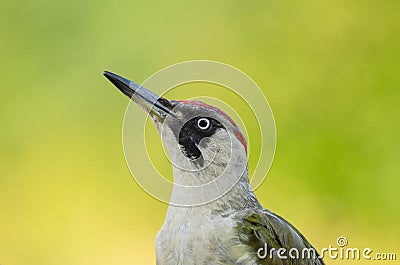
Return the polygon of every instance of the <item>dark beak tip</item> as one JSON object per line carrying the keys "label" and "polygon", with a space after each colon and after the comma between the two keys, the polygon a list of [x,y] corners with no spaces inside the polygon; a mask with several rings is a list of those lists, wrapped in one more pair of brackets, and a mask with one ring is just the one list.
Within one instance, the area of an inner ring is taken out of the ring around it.
{"label": "dark beak tip", "polygon": [[116,75],[111,72],[106,70],[104,71],[103,72],[103,76],[105,76],[108,80],[112,81],[110,80]]}
{"label": "dark beak tip", "polygon": [[135,92],[130,86],[131,83],[133,83],[129,80],[113,73],[108,71],[104,71],[103,74],[106,78],[124,94],[130,98],[132,97]]}

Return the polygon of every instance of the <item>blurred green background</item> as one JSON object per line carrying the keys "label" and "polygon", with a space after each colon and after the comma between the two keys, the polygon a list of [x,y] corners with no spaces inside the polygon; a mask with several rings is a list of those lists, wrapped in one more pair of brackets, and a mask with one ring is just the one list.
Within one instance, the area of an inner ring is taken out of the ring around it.
{"label": "blurred green background", "polygon": [[[141,82],[155,72],[174,63],[195,59],[217,60],[237,67],[253,78],[263,90],[273,110],[277,127],[277,148],[275,160],[267,179],[257,193],[264,206],[285,217],[301,230],[318,249],[336,244],[336,238],[341,235],[346,236],[351,247],[369,247],[378,252],[396,252],[400,260],[400,206],[399,120],[400,80],[400,1],[349,0],[327,1],[308,0],[235,2],[229,1],[166,2],[108,1],[25,1],[0,0],[1,89],[0,94],[0,265],[51,264],[154,264],[154,238],[163,221],[167,206],[149,196],[139,188],[130,175],[124,159],[121,141],[122,119],[128,102],[101,74],[107,69]],[[372,261],[335,261],[327,259],[327,264],[380,264]],[[395,264],[387,261],[381,264]]]}

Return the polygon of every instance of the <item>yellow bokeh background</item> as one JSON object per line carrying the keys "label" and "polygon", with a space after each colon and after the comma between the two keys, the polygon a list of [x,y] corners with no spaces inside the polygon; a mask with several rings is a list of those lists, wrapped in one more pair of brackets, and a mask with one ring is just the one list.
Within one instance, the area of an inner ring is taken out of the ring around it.
{"label": "yellow bokeh background", "polygon": [[[102,75],[102,70],[111,70],[140,83],[157,71],[172,64],[193,59],[206,59],[220,61],[239,68],[256,81],[266,96],[274,113],[277,129],[277,148],[274,162],[266,180],[256,193],[264,206],[283,216],[301,230],[317,249],[336,245],[337,236],[346,236],[350,247],[370,248],[377,252],[395,252],[400,260],[400,206],[399,121],[400,1],[349,0],[329,1],[306,0],[237,2],[225,1],[184,2],[180,1],[54,1],[0,0],[1,71],[0,114],[0,265],[155,264],[154,238],[163,222],[167,206],[148,195],[135,183],[126,165],[121,143],[122,121],[128,101]],[[327,264],[395,264],[399,261],[344,261],[326,259]],[[137,156],[138,162],[145,155],[139,150]]]}

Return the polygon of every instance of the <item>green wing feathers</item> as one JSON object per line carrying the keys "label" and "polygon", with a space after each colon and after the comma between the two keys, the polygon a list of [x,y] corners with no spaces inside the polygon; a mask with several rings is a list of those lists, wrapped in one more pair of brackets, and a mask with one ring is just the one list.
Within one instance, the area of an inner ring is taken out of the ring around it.
{"label": "green wing feathers", "polygon": [[[324,263],[319,257],[318,253],[298,230],[281,217],[266,210],[262,211],[257,211],[245,212],[238,220],[242,220],[237,227],[241,243],[247,246],[249,254],[256,262],[252,264],[275,264],[301,265],[305,264],[316,265],[323,265]],[[237,262],[237,264],[250,264],[252,263],[243,263]]]}

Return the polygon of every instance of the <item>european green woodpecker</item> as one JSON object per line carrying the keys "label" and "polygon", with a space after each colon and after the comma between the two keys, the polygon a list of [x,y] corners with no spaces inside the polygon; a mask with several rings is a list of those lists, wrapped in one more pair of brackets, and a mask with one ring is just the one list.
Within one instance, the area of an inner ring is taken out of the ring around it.
{"label": "european green woodpecker", "polygon": [[255,195],[249,183],[247,167],[246,140],[236,123],[220,109],[198,101],[168,100],[157,95],[135,83],[120,76],[106,71],[104,75],[121,91],[148,112],[154,123],[170,156],[173,165],[174,183],[171,199],[163,226],[156,236],[156,264],[161,265],[212,265],[233,264],[244,265],[267,264],[324,264],[317,252],[299,231],[283,218],[262,207]]}

